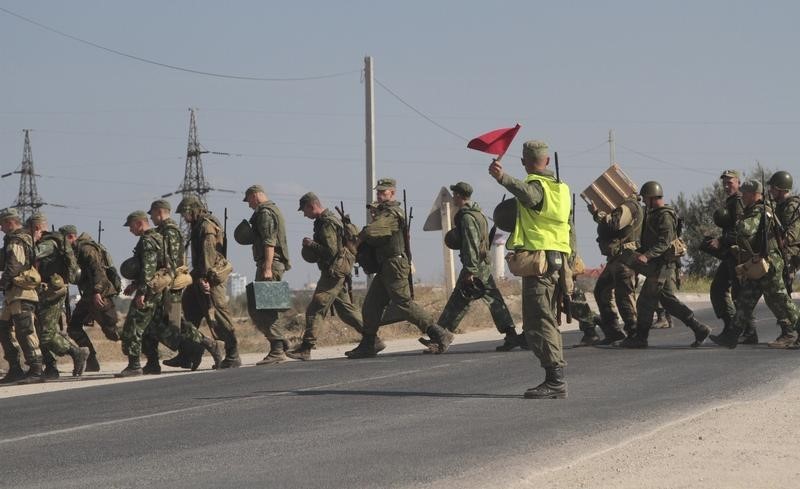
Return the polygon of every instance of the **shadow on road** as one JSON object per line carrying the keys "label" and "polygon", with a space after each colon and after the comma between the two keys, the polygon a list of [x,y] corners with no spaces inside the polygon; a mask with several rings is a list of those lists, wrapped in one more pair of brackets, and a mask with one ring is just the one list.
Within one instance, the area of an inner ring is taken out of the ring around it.
{"label": "shadow on road", "polygon": [[289,395],[315,397],[324,396],[357,396],[380,397],[418,397],[441,398],[463,398],[486,399],[521,399],[522,395],[502,394],[470,393],[447,393],[437,392],[403,391],[367,390],[331,390],[313,389],[315,390],[261,391],[257,391],[256,394],[272,395]]}

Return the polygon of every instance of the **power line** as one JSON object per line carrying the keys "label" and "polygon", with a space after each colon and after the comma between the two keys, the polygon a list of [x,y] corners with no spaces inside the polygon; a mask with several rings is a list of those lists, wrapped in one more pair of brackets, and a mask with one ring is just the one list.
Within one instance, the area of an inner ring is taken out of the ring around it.
{"label": "power line", "polygon": [[127,53],[92,42],[72,35],[59,30],[13,12],[0,6],[0,11],[28,23],[61,36],[107,52],[138,61],[144,63],[178,71],[207,76],[221,78],[254,81],[282,82],[305,81],[325,79],[343,76],[356,73],[360,73],[360,70],[353,70],[342,72],[321,75],[302,77],[262,77],[226,74],[199,70],[177,66],[145,58]]}
{"label": "power line", "polygon": [[708,175],[716,175],[716,172],[710,172],[691,167],[686,166],[670,162],[645,153],[640,152],[620,144],[617,145],[630,152],[645,158],[661,163],[677,168],[697,173]]}
{"label": "power line", "polygon": [[375,83],[385,90],[404,105],[435,126],[452,135],[464,141],[468,141],[467,138],[451,130],[437,122],[422,112],[406,101],[376,78]]}

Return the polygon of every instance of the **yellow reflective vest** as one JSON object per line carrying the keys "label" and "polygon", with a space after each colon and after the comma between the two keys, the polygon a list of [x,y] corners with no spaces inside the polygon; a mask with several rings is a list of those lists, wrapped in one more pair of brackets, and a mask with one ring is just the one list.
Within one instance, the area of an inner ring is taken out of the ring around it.
{"label": "yellow reflective vest", "polygon": [[506,244],[507,249],[544,250],[559,251],[567,254],[571,254],[570,239],[570,226],[569,219],[571,208],[571,194],[568,186],[562,182],[556,182],[553,178],[529,173],[525,180],[526,184],[537,180],[543,188],[543,198],[541,209],[534,210],[517,203],[517,215],[515,228]]}

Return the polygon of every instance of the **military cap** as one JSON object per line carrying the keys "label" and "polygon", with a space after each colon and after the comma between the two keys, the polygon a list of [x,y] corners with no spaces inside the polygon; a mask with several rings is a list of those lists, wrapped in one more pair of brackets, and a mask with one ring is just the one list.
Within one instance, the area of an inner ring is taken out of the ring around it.
{"label": "military cap", "polygon": [[457,193],[465,197],[470,198],[473,192],[473,189],[471,185],[467,183],[462,181],[455,184],[449,187],[452,192]]}
{"label": "military cap", "polygon": [[757,180],[748,180],[741,185],[740,190],[742,192],[759,193],[763,193],[763,187],[761,183]]}
{"label": "military cap", "polygon": [[124,224],[122,225],[125,227],[129,227],[133,222],[141,220],[147,220],[148,218],[147,213],[141,210],[138,210],[133,212],[128,215]]}
{"label": "military cap", "polygon": [[312,192],[308,192],[302,196],[299,200],[299,206],[298,211],[302,211],[305,205],[309,203],[310,202],[317,201],[319,200],[316,194]]}
{"label": "military cap", "polygon": [[740,175],[739,171],[730,169],[723,171],[721,175],[720,174],[720,179],[727,178],[735,178],[740,179]]}
{"label": "military cap", "polygon": [[61,226],[58,230],[59,232],[64,235],[73,234],[78,234],[77,226],[69,224],[71,225],[67,225]]}
{"label": "military cap", "polygon": [[386,190],[392,188],[396,188],[396,180],[393,178],[380,178],[377,182],[375,189],[381,191]]}
{"label": "military cap", "polygon": [[152,202],[148,213],[152,214],[155,209],[166,209],[167,211],[171,211],[171,204],[167,200],[163,199],[159,199]]}
{"label": "military cap", "polygon": [[187,210],[195,208],[204,208],[204,205],[198,196],[191,194],[184,197],[180,202],[176,209],[176,213],[181,214],[186,212]]}
{"label": "military cap", "polygon": [[10,207],[11,208],[6,208],[0,211],[0,222],[5,221],[11,219],[15,219],[21,222],[21,217],[16,208]]}
{"label": "military cap", "polygon": [[260,185],[258,184],[254,184],[247,188],[245,193],[245,197],[243,198],[243,202],[247,202],[248,197],[252,194],[257,193],[265,193],[265,192],[264,188]]}
{"label": "military cap", "polygon": [[548,156],[548,145],[544,141],[536,140],[530,140],[523,143],[523,159],[528,160],[536,160],[544,156]]}
{"label": "military cap", "polygon": [[47,218],[43,213],[39,212],[34,212],[28,219],[25,225],[30,226],[39,224],[43,224],[47,222]]}

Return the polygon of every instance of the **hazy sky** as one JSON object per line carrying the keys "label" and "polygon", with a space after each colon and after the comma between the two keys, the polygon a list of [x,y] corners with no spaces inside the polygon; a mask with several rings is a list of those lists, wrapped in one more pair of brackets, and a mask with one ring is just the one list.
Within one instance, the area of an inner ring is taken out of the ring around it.
{"label": "hazy sky", "polygon": [[[248,185],[261,182],[286,215],[293,268],[286,277],[294,287],[316,279],[317,270],[300,259],[300,240],[311,233],[311,222],[296,211],[298,196],[311,189],[330,205],[342,200],[360,225],[364,219],[364,89],[360,74],[365,54],[374,57],[376,79],[448,130],[466,138],[519,122],[523,126],[506,161],[510,173],[523,177],[518,157],[524,139],[545,139],[560,155],[562,178],[578,193],[608,166],[608,129],[616,130],[618,161],[636,182],[660,180],[668,197],[695,191],[713,182],[724,168],[750,169],[757,158],[769,168],[798,169],[795,144],[800,123],[800,72],[797,61],[799,4],[795,2],[694,1],[690,2],[540,2],[404,1],[277,2],[232,0],[227,2],[169,1],[2,1],[0,6],[65,33],[135,56],[201,71],[260,77],[295,78],[341,73],[346,75],[318,80],[271,82],[214,78],[146,64],[71,40],[0,12],[0,173],[15,170],[22,160],[23,128],[30,128],[39,190],[45,201],[71,206],[44,209],[53,224],[73,223],[96,236],[97,220],[104,221],[103,239],[119,262],[128,256],[136,241],[121,224],[128,213],[177,188],[183,177],[190,105],[198,108],[199,141],[207,149],[241,156],[204,156],[206,176],[213,186],[237,190],[238,194],[208,194],[211,210],[220,215],[227,206],[232,226],[251,214],[240,194]],[[376,85],[377,176],[394,176],[407,191],[416,216],[412,237],[418,274],[425,281],[441,280],[440,233],[420,230],[439,187],[464,179],[475,186],[475,199],[490,211],[504,192],[487,174],[489,156],[466,149],[466,141],[428,122]],[[590,267],[601,264],[590,216],[578,201],[579,247]],[[250,250],[230,242],[236,270],[253,276]],[[0,180],[0,205],[11,205],[20,183],[16,175]]]}

